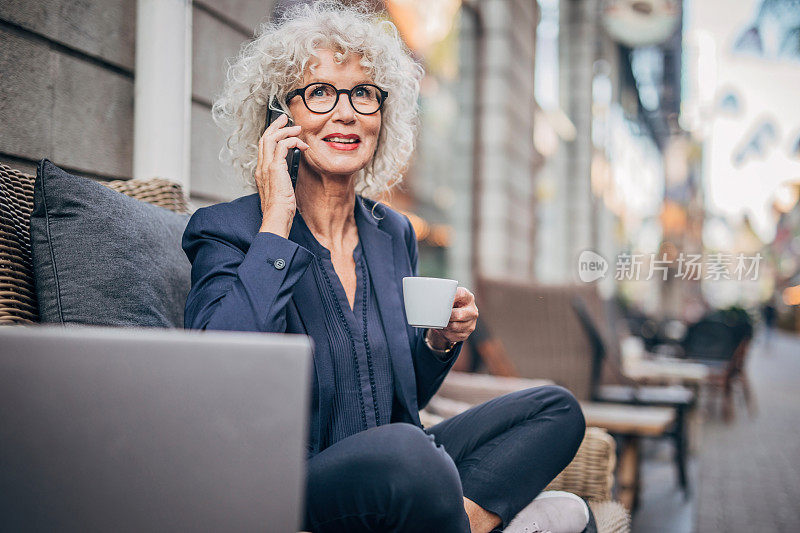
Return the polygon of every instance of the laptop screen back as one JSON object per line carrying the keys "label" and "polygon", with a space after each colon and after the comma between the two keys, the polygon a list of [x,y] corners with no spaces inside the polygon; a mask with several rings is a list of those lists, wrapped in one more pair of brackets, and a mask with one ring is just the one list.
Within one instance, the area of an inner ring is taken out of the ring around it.
{"label": "laptop screen back", "polygon": [[297,531],[300,523],[308,410],[311,345],[307,337],[283,335],[90,328],[0,327],[0,516],[9,530],[195,531]]}

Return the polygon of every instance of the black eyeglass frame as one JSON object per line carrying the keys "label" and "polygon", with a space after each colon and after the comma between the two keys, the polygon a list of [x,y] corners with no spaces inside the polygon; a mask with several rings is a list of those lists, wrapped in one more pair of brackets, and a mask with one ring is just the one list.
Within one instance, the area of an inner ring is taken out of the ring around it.
{"label": "black eyeglass frame", "polygon": [[[388,92],[373,84],[359,84],[350,89],[338,89],[332,84],[324,82],[314,82],[302,87],[289,92],[286,98],[286,104],[289,105],[289,102],[296,96],[301,96],[304,104],[310,112],[317,114],[325,114],[331,112],[338,104],[340,94],[347,94],[350,105],[358,113],[364,115],[371,115],[376,113],[381,110],[385,101],[390,96]],[[317,85],[326,85],[333,88],[336,94],[336,97],[332,106],[329,110],[322,112],[311,110],[306,101],[305,97],[305,93],[308,88]],[[365,86],[374,87],[381,96],[378,108],[374,111],[370,113],[363,113],[357,109],[352,100],[352,91],[357,88]]]}

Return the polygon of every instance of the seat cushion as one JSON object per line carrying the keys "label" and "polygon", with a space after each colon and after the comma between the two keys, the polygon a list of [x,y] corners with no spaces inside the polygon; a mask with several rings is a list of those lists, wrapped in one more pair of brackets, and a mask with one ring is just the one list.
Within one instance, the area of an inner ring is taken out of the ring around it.
{"label": "seat cushion", "polygon": [[604,385],[599,387],[597,391],[598,401],[602,401],[619,403],[644,404],[675,407],[692,405],[695,399],[694,391],[681,385],[663,386],[641,386],[619,385]]}
{"label": "seat cushion", "polygon": [[34,188],[34,203],[31,218],[31,253],[41,322],[116,326],[183,327],[183,307],[190,284],[190,265],[179,244],[189,217],[130,197],[90,180],[69,174],[46,159],[40,162]]}

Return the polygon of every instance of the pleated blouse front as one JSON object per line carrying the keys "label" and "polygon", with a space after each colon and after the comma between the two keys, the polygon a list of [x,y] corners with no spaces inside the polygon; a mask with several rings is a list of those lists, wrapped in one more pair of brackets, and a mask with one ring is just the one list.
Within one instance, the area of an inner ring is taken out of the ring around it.
{"label": "pleated blouse front", "polygon": [[390,422],[393,402],[393,378],[388,347],[365,257],[362,251],[360,239],[353,253],[356,275],[356,287],[354,305],[352,310],[339,278],[334,269],[329,251],[319,243],[300,215],[298,219],[306,248],[316,256],[311,266],[325,312],[325,320],[328,339],[315,339],[315,342],[329,342],[333,361],[335,388],[331,417],[321,441],[321,450],[355,433]]}

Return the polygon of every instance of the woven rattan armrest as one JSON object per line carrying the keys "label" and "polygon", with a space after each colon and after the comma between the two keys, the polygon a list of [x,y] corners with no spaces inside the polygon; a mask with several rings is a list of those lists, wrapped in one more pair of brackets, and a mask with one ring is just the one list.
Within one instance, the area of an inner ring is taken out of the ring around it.
{"label": "woven rattan armrest", "polygon": [[611,499],[614,479],[613,475],[616,464],[616,448],[614,439],[603,429],[595,427],[587,427],[584,439],[574,459],[548,486],[545,490],[564,490],[578,495],[588,500],[606,501]]}

